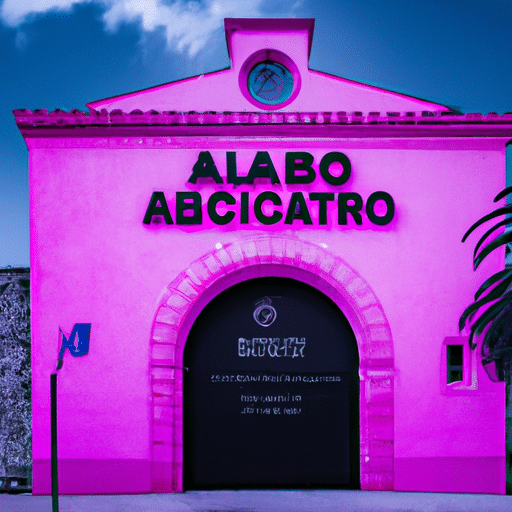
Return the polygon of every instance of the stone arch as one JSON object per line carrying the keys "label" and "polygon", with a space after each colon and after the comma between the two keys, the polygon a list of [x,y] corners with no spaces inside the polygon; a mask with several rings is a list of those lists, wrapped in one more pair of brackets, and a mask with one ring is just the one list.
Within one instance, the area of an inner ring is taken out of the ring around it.
{"label": "stone arch", "polygon": [[338,305],[349,321],[354,331],[358,345],[360,364],[360,477],[362,490],[392,490],[394,486],[393,460],[394,456],[394,366],[393,345],[390,327],[380,303],[367,282],[343,260],[319,246],[291,237],[263,236],[238,240],[220,247],[196,260],[172,281],[160,298],[153,323],[150,343],[151,429],[151,445],[152,475],[151,492],[181,492],[183,488],[183,354],[186,340],[193,323],[205,305],[219,293],[240,281],[254,277],[273,276],[290,277],[312,285],[328,296]]}

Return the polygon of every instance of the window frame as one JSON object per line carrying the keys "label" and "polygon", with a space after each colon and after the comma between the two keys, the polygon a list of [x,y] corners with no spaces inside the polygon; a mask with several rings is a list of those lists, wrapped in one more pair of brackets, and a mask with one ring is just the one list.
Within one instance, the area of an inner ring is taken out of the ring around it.
{"label": "window frame", "polygon": [[[444,395],[458,395],[470,393],[478,390],[477,367],[477,363],[476,350],[471,350],[469,346],[469,336],[448,336],[443,339],[441,354],[441,363],[440,368],[441,372],[441,390]],[[462,346],[462,380],[449,383],[448,378],[449,363],[448,358],[448,346],[458,345]]]}

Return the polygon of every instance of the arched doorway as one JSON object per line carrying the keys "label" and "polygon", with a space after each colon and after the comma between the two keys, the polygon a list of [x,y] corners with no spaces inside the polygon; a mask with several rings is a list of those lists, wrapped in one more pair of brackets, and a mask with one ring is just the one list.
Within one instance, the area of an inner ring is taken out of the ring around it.
{"label": "arched doorway", "polygon": [[286,277],[308,284],[330,298],[347,317],[356,337],[359,351],[360,406],[359,410],[360,486],[362,490],[392,490],[394,485],[394,359],[391,329],[381,304],[368,282],[343,259],[314,244],[284,236],[264,236],[237,240],[215,249],[194,261],[169,284],[159,299],[151,331],[149,372],[150,388],[150,449],[152,465],[151,492],[183,492],[183,427],[183,373],[183,356],[190,330],[203,309],[219,294],[240,282],[259,277]]}
{"label": "arched doorway", "polygon": [[184,373],[184,489],[239,488],[293,488],[316,487],[359,488],[359,359],[356,339],[349,323],[334,302],[314,288],[294,279],[273,277],[246,280],[229,288],[213,299],[199,315],[190,331],[185,348],[183,365],[189,370]]}

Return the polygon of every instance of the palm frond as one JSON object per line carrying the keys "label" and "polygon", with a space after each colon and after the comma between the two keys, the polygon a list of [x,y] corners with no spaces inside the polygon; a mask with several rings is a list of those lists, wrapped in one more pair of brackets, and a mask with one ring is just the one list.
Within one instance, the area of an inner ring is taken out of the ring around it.
{"label": "palm frond", "polygon": [[512,361],[512,346],[510,342],[512,339],[512,295],[509,291],[508,296],[508,303],[492,322],[483,339],[481,350],[481,360],[484,368],[489,377],[494,381],[502,381],[509,380]]}
{"label": "palm frond", "polygon": [[477,291],[474,296],[474,300],[477,301],[482,294],[491,286],[501,280],[509,285],[512,284],[512,269],[508,268],[500,271],[494,274],[483,283]]}
{"label": "palm frond", "polygon": [[506,188],[497,194],[498,195],[494,198],[494,202],[497,202],[508,195],[508,194],[512,193],[512,186]]}
{"label": "palm frond", "polygon": [[474,259],[474,269],[476,270],[485,258],[487,256],[496,249],[500,247],[504,246],[508,243],[512,242],[512,231],[502,233],[502,234],[496,237],[493,241],[486,245]]}
{"label": "palm frond", "polygon": [[474,313],[483,306],[500,298],[507,290],[507,286],[508,286],[506,282],[502,282],[494,287],[486,296],[479,300],[473,303],[466,308],[462,314],[459,320],[459,330],[463,329],[467,321],[472,315]]}
{"label": "palm frond", "polygon": [[464,235],[461,242],[464,242],[471,233],[481,225],[489,220],[504,214],[508,214],[512,213],[512,205],[507,205],[496,210],[486,215],[473,224]]}
{"label": "palm frond", "polygon": [[512,347],[509,342],[512,338],[512,294],[508,293],[504,298],[505,305],[501,311],[497,314],[485,335],[483,340],[483,344],[486,348],[486,359],[500,359],[508,354],[508,358],[512,356]]}
{"label": "palm frond", "polygon": [[476,347],[476,345],[473,340],[481,334],[490,322],[494,320],[499,313],[508,305],[508,301],[503,299],[497,302],[489,307],[480,317],[471,324],[470,329],[469,344],[472,349]]}
{"label": "palm frond", "polygon": [[512,219],[511,217],[507,217],[496,224],[485,233],[482,236],[476,245],[474,250],[473,257],[475,257],[480,247],[490,234],[497,229],[502,226],[510,224],[512,225]]}
{"label": "palm frond", "polygon": [[[467,323],[471,323],[470,328],[469,344],[472,350],[477,346],[475,339],[484,333],[481,349],[481,362],[488,376],[495,381],[510,381],[512,369],[512,269],[506,268],[495,273],[484,282],[477,291],[474,296],[475,301],[466,308],[459,319],[459,331],[463,330]],[[485,232],[480,238],[474,249],[473,256],[473,266],[475,271],[485,258],[495,250],[512,242],[512,230],[501,233],[484,246],[490,235],[503,226],[512,226],[512,204],[508,204],[486,215],[473,224],[463,236],[462,243],[466,240],[470,234],[483,224],[502,215],[507,216],[498,222]],[[512,193],[512,186],[504,189],[495,196],[494,203],[499,201]],[[481,308],[485,309],[475,321],[474,317]]]}

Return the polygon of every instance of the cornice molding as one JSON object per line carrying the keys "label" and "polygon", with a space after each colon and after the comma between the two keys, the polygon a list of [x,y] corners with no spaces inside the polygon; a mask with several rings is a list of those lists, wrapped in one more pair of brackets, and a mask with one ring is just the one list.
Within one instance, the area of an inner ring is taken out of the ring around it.
{"label": "cornice molding", "polygon": [[127,113],[117,110],[109,112],[104,109],[98,111],[92,110],[87,114],[78,110],[67,112],[60,110],[53,111],[17,109],[13,111],[17,124],[24,138],[57,137],[148,136],[152,137],[167,136],[225,136],[306,137],[360,138],[399,137],[479,137],[512,138],[512,113],[499,114],[491,113],[485,115],[476,113],[464,114],[440,111],[404,112],[237,112],[196,112],[152,111],[144,112],[137,110]]}

